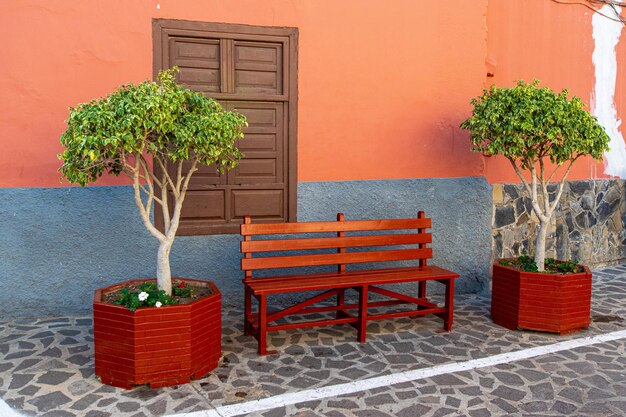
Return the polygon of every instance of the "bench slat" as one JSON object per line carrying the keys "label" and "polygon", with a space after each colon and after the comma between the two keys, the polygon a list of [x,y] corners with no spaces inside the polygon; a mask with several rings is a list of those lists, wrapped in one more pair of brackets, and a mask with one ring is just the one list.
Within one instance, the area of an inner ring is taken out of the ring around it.
{"label": "bench slat", "polygon": [[241,253],[252,253],[274,251],[301,250],[356,247],[379,246],[387,246],[432,243],[432,236],[430,233],[421,233],[417,234],[405,234],[362,236],[337,237],[321,238],[307,238],[280,240],[241,241]]}
{"label": "bench slat", "polygon": [[242,280],[247,284],[252,285],[256,285],[262,282],[273,282],[286,280],[305,279],[324,279],[332,277],[337,277],[342,278],[357,275],[361,277],[365,275],[393,275],[400,272],[403,273],[409,273],[423,271],[432,271],[437,269],[439,267],[433,266],[424,267],[412,266],[402,267],[383,268],[359,270],[352,270],[341,273],[335,272],[326,272],[306,274],[283,275],[252,278]]}
{"label": "bench slat", "polygon": [[330,265],[372,262],[378,262],[408,260],[432,257],[432,248],[425,248],[423,249],[385,250],[358,252],[352,252],[329,254],[297,255],[293,256],[282,256],[259,258],[245,258],[241,259],[241,267],[243,271],[262,269]]}
{"label": "bench slat", "polygon": [[427,228],[431,228],[432,222],[430,218],[415,218],[411,219],[371,220],[340,221],[318,222],[285,223],[251,224],[241,224],[241,235],[246,236],[270,234],[316,233],[333,232],[340,232],[378,230],[422,229]]}
{"label": "bench slat", "polygon": [[331,274],[315,276],[305,279],[291,279],[287,277],[276,277],[272,280],[256,282],[254,280],[245,282],[255,294],[266,294],[342,288],[349,288],[354,286],[386,284],[425,280],[452,279],[458,278],[459,274],[434,266],[423,268],[411,268],[413,267],[380,270],[382,273],[376,273],[372,270],[368,270],[361,274],[357,271],[352,271],[347,275]]}

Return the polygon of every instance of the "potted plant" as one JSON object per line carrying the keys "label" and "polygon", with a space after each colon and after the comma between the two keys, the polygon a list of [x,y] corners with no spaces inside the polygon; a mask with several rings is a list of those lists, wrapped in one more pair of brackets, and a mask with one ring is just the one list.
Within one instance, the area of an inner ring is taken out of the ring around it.
{"label": "potted plant", "polygon": [[[608,147],[609,138],[596,119],[584,110],[585,105],[577,96],[569,99],[567,89],[557,93],[546,87],[539,87],[538,80],[529,85],[520,80],[514,88],[499,88],[492,86],[479,97],[472,99],[473,115],[460,125],[469,131],[473,150],[488,155],[501,155],[508,159],[521,181],[532,203],[532,210],[537,217],[535,250],[534,259],[524,256],[517,259],[495,260],[493,267],[491,313],[495,323],[511,329],[525,329],[561,333],[576,331],[589,325],[592,275],[588,268],[569,261],[559,261],[545,258],[546,241],[551,219],[558,206],[567,176],[573,164],[581,157],[588,155],[599,161]],[[554,196],[550,196],[547,185],[554,179],[559,178]]]}
{"label": "potted plant", "polygon": [[[236,141],[243,136],[244,116],[225,110],[214,100],[177,84],[175,80],[176,69],[159,73],[157,82],[124,85],[108,96],[70,108],[67,129],[61,136],[61,143],[65,149],[58,156],[63,162],[60,172],[69,182],[83,186],[95,181],[104,174],[124,174],[131,178],[136,203],[143,223],[152,236],[160,242],[157,257],[156,280],[135,280],[94,291],[94,316],[95,373],[105,383],[126,388],[147,383],[154,387],[182,383],[201,376],[216,367],[221,354],[221,295],[212,282],[175,278],[173,288],[169,260],[170,251],[174,241],[190,179],[200,164],[213,164],[221,170],[233,168],[242,156],[236,146]],[[151,209],[161,209],[164,220],[163,231],[156,228],[151,218]]]}

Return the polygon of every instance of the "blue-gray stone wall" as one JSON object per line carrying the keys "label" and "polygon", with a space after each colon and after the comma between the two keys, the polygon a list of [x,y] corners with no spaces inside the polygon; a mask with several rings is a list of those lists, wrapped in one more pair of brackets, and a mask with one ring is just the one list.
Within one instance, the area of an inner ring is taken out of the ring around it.
{"label": "blue-gray stone wall", "polygon": [[373,181],[321,182],[300,183],[298,190],[298,221],[335,220],[337,212],[343,212],[346,219],[413,218],[421,210],[432,219],[433,249],[433,259],[429,263],[460,273],[461,277],[456,283],[456,292],[479,292],[487,287],[490,279],[490,238],[491,208],[485,205],[485,199],[491,199],[491,187],[482,176],[445,179],[416,179]]}
{"label": "blue-gray stone wall", "polygon": [[[134,204],[131,186],[102,187],[95,186],[83,188],[50,188],[0,189],[0,318],[90,313],[94,289],[129,279],[155,276],[157,241],[144,229]],[[484,178],[458,178],[454,179],[421,179],[378,181],[315,182],[300,183],[298,187],[298,217],[299,221],[334,220],[337,212],[344,212],[347,219],[397,218],[415,216],[420,209],[433,219],[433,264],[459,272],[462,276],[457,282],[457,292],[479,292],[488,285],[491,241],[491,188]],[[205,236],[177,237],[171,255],[172,275],[213,280],[221,290],[226,304],[242,304],[242,291],[238,235],[213,235]]]}
{"label": "blue-gray stone wall", "polygon": [[[626,197],[624,180],[586,180],[566,182],[558,207],[552,219],[546,246],[546,256],[564,260],[577,260],[584,264],[595,267],[619,263],[626,259]],[[527,253],[534,255],[535,242],[538,219],[532,211],[530,200],[522,184],[494,184],[493,189],[493,258],[512,257]],[[550,184],[548,190],[552,202],[556,196],[556,184]]]}

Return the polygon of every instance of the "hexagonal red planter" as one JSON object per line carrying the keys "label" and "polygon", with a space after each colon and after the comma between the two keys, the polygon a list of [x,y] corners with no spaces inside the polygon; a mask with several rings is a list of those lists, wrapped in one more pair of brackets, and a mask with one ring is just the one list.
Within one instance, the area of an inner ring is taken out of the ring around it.
{"label": "hexagonal red planter", "polygon": [[592,274],[588,268],[584,266],[584,272],[573,274],[554,274],[527,272],[501,265],[496,261],[493,266],[492,293],[491,313],[493,321],[497,324],[512,330],[520,329],[549,332],[564,334],[574,332],[589,326],[590,322],[590,317],[592,282]]}
{"label": "hexagonal red planter", "polygon": [[221,356],[221,294],[215,285],[211,282],[188,279],[181,280],[211,287],[213,294],[188,304],[159,307],[140,308],[133,312],[127,308],[102,302],[102,295],[133,283],[151,281],[144,279],[125,282],[95,291],[93,307],[94,323],[95,372],[103,383],[128,389],[135,385],[150,384],[151,388],[187,383],[192,379],[198,379],[216,367]]}

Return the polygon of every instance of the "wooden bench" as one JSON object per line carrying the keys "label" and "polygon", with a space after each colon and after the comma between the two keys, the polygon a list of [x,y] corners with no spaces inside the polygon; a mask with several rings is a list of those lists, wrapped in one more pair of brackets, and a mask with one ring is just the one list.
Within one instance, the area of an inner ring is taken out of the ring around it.
{"label": "wooden bench", "polygon": [[[432,249],[426,246],[432,242],[432,235],[425,230],[431,227],[431,220],[420,211],[417,218],[407,219],[346,221],[341,213],[337,215],[337,221],[263,224],[251,224],[251,218],[246,216],[241,227],[243,258],[240,265],[245,274],[244,282],[245,293],[244,334],[257,337],[259,354],[274,353],[267,351],[267,332],[336,324],[349,324],[357,329],[359,342],[365,342],[367,321],[374,320],[433,314],[443,319],[445,331],[450,331],[453,320],[454,281],[460,275],[438,267],[427,265],[427,259],[432,258]],[[307,292],[307,291],[323,291],[305,300],[280,311],[268,312],[268,296],[279,294]],[[269,276],[253,277],[253,272],[258,270],[309,267],[334,265],[337,271],[295,273]],[[428,301],[426,294],[426,282],[433,280],[445,285],[445,305],[441,307]],[[392,284],[418,281],[418,296],[402,294],[379,286],[383,284]],[[301,321],[275,322],[288,316],[313,314],[323,312],[335,312],[334,318]],[[415,309],[368,314],[369,308],[391,306],[400,304],[413,304]],[[358,293],[358,303],[346,303],[345,291],[351,289]],[[334,305],[312,306],[331,297],[337,297]],[[346,265],[368,263],[368,269],[347,269]],[[371,293],[384,296],[382,300],[369,301],[367,296]],[[395,261],[418,260],[414,266],[400,265]],[[255,312],[252,308],[253,297],[259,302]],[[393,262],[391,267],[387,265],[380,266],[377,262]],[[371,263],[378,265],[380,269],[369,268]]]}

